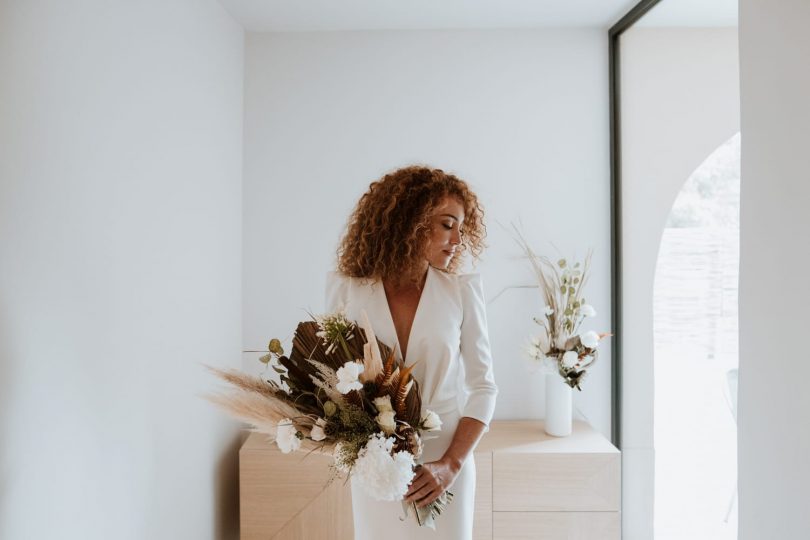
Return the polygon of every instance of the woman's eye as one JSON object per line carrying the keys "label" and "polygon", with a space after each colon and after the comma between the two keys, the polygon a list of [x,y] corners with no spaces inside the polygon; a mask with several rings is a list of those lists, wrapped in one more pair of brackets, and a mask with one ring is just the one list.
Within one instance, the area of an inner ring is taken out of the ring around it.
{"label": "woman's eye", "polygon": [[448,230],[452,230],[452,225],[444,224],[443,223],[444,228]]}

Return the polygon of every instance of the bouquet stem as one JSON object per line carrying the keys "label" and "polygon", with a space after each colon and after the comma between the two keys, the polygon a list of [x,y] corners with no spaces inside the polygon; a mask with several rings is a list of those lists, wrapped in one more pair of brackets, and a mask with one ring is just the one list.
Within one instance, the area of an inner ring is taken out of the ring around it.
{"label": "bouquet stem", "polygon": [[443,512],[446,507],[452,500],[454,495],[449,491],[445,491],[432,503],[423,507],[418,507],[415,502],[408,503],[403,500],[402,505],[406,518],[412,510],[417,523],[421,527],[427,527],[433,530],[436,530],[436,519]]}

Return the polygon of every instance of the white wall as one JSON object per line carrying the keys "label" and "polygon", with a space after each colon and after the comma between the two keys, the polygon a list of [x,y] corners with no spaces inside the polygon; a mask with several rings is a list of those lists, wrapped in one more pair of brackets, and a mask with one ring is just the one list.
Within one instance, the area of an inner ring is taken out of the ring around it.
{"label": "white wall", "polygon": [[623,322],[622,365],[623,538],[632,540],[653,538],[654,451],[653,288],[658,254],[665,223],[678,193],[693,171],[718,147],[739,131],[739,75],[736,28],[652,28],[634,27],[624,33],[621,40],[622,172]]}
{"label": "white wall", "polygon": [[808,249],[810,193],[810,135],[810,73],[807,61],[810,56],[810,38],[806,32],[810,22],[810,4],[805,0],[770,2],[762,0],[742,0],[740,6],[740,32],[742,133],[740,319],[739,448],[739,476],[740,540],[771,538],[798,540],[807,538],[810,527],[810,514],[807,510],[810,469],[807,458],[810,453],[810,394],[807,390],[810,371],[803,340],[807,333],[807,316],[804,308],[810,301],[807,271],[810,261]]}
{"label": "white wall", "polygon": [[[487,211],[489,249],[477,270],[483,273],[487,297],[492,298],[506,286],[532,283],[525,261],[516,260],[519,250],[499,224],[522,218],[527,236],[541,252],[556,257],[551,241],[567,254],[583,255],[588,247],[595,247],[594,270],[587,297],[599,312],[592,328],[610,330],[609,265],[609,188],[606,35],[600,28],[526,31],[414,31],[248,34],[246,45],[244,231],[244,346],[250,350],[265,347],[269,337],[289,338],[296,321],[308,318],[305,310],[322,311],[325,273],[334,267],[335,250],[350,210],[369,183],[391,169],[417,161],[457,173],[476,189]],[[536,290],[509,290],[489,306],[490,331],[500,392],[496,418],[526,418],[543,416],[543,388],[540,374],[528,375],[521,352],[528,336],[536,327],[530,318],[542,309]],[[607,346],[581,394],[575,392],[575,403],[600,431],[610,434],[610,354]],[[247,369],[257,368],[256,354],[244,358]]]}
{"label": "white wall", "polygon": [[241,335],[241,169],[243,32],[214,0],[116,2],[54,1],[0,2],[0,401],[0,539],[130,539],[225,538],[236,529],[236,426],[198,397],[212,382],[199,363],[238,366]]}

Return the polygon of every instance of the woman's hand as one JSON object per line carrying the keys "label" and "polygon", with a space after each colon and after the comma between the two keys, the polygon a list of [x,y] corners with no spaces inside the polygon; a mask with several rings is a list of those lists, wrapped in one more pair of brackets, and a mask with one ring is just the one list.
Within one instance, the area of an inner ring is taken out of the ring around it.
{"label": "woman's hand", "polygon": [[429,505],[451,486],[461,468],[461,463],[445,458],[437,461],[426,463],[417,468],[416,474],[409,487],[404,500],[408,503],[415,502],[420,508]]}

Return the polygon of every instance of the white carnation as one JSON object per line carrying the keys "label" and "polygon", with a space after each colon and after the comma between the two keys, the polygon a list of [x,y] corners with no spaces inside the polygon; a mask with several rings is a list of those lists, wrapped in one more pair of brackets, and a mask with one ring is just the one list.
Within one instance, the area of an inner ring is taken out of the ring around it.
{"label": "white carnation", "polygon": [[297,451],[301,445],[301,441],[297,435],[297,431],[290,418],[283,418],[278,423],[276,433],[276,443],[281,451],[284,453],[289,453],[293,451]]}
{"label": "white carnation", "polygon": [[339,380],[335,387],[342,394],[346,394],[353,390],[359,390],[363,388],[363,384],[358,381],[359,374],[363,372],[364,366],[357,362],[350,361],[345,363],[342,367],[338,369],[336,374]]}
{"label": "white carnation", "polygon": [[588,331],[580,335],[580,341],[583,346],[593,349],[597,347],[599,342],[599,336],[596,332],[592,331]]}
{"label": "white carnation", "polygon": [[360,451],[352,469],[352,474],[355,479],[368,495],[377,500],[394,501],[401,500],[407,491],[410,483],[415,475],[413,468],[415,464],[413,455],[405,451],[398,451],[392,457],[391,452],[394,442],[394,437],[386,438],[383,434],[378,433],[371,436],[365,446]]}
{"label": "white carnation", "polygon": [[563,354],[562,361],[563,366],[569,369],[574,367],[578,361],[578,354],[574,351],[568,351]]}

